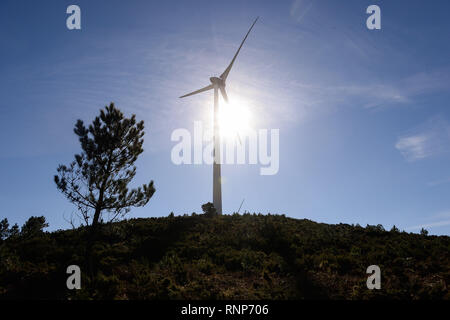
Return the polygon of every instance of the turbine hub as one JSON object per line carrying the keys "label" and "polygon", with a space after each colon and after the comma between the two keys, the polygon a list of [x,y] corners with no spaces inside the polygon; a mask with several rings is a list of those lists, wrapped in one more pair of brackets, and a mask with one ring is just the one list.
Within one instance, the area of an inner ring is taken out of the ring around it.
{"label": "turbine hub", "polygon": [[210,77],[210,80],[213,85],[216,85],[220,87],[225,87],[225,81],[222,79],[218,77]]}

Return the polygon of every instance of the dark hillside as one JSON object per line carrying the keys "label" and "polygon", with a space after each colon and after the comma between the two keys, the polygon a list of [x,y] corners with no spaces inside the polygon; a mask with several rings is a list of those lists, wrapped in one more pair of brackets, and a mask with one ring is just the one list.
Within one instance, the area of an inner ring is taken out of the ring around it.
{"label": "dark hillside", "polygon": [[[70,291],[66,287],[66,268],[70,265],[79,265],[83,273],[86,269],[84,259],[86,229],[82,228],[28,236],[16,235],[0,242],[0,298],[69,299],[306,299],[318,298],[331,299],[450,299],[450,238],[406,233],[395,231],[386,232],[381,226],[356,227],[344,224],[330,225],[272,215],[230,215],[210,217],[196,214],[189,216],[141,219],[133,219],[103,226],[93,250],[96,263],[96,276],[90,279],[86,274],[82,273],[82,289]],[[381,269],[381,290],[368,290],[366,268],[370,265],[378,265]]]}

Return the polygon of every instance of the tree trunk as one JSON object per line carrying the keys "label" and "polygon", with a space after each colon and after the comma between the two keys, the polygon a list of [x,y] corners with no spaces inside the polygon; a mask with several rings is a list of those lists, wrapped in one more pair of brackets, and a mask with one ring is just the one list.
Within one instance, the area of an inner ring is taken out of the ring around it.
{"label": "tree trunk", "polygon": [[101,210],[100,206],[98,206],[95,211],[92,224],[92,232],[95,232],[98,227]]}
{"label": "tree trunk", "polygon": [[92,249],[97,237],[98,230],[99,226],[99,219],[101,211],[100,206],[98,206],[95,211],[92,224],[88,230],[88,235],[86,247],[86,257],[88,272],[90,277],[94,277],[96,272],[93,259]]}

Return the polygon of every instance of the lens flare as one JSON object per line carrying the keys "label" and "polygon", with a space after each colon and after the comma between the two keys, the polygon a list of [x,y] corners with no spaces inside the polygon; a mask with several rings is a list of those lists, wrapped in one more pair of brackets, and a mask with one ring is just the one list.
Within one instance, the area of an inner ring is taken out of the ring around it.
{"label": "lens flare", "polygon": [[238,99],[234,99],[228,103],[221,104],[219,112],[219,122],[221,137],[224,139],[236,139],[240,136],[246,135],[251,128],[251,115],[248,106],[244,101]]}

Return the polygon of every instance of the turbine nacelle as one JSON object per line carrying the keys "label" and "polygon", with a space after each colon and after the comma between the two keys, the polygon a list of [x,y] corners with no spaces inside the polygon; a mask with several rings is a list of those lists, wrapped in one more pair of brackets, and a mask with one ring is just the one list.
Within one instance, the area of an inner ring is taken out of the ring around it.
{"label": "turbine nacelle", "polygon": [[217,85],[219,87],[225,87],[225,80],[222,79],[218,77],[210,77],[210,81],[213,85]]}

